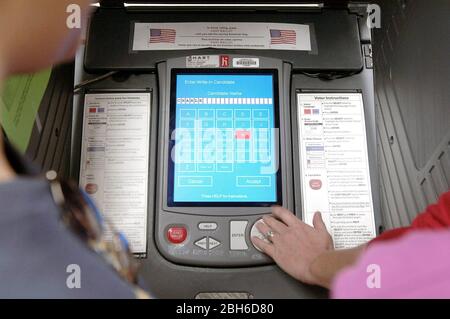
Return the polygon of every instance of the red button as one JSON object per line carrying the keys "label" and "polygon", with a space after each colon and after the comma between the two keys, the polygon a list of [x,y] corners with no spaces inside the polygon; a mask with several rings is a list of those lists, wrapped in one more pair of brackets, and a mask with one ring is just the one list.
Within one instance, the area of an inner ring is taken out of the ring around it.
{"label": "red button", "polygon": [[185,227],[170,227],[167,231],[167,237],[170,242],[174,244],[179,244],[185,241],[187,237],[187,231]]}
{"label": "red button", "polygon": [[313,179],[309,181],[310,188],[314,190],[320,190],[322,187],[322,181],[319,179]]}

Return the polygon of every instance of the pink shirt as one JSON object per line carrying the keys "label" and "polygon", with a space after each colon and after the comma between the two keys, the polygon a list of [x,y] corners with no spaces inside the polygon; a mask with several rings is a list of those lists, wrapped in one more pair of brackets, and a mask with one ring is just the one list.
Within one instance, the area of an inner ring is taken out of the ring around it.
{"label": "pink shirt", "polygon": [[438,231],[415,231],[399,239],[372,244],[353,267],[348,268],[340,273],[334,282],[331,294],[333,298],[416,298],[450,298],[450,229]]}

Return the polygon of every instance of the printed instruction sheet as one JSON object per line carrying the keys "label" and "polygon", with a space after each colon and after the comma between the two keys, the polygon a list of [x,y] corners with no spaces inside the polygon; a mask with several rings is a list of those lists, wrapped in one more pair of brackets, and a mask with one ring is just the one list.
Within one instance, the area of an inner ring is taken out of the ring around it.
{"label": "printed instruction sheet", "polygon": [[336,249],[341,249],[354,247],[370,240],[376,236],[368,156],[363,100],[361,93],[298,93],[298,106],[299,139],[302,185],[302,197],[304,221],[311,225],[315,212],[321,212],[325,223],[333,238]]}
{"label": "printed instruction sheet", "polygon": [[93,199],[106,218],[114,227],[125,235],[129,241],[133,253],[145,255],[147,244],[148,171],[149,158],[150,110],[151,92],[145,93],[108,93],[86,94],[84,111],[80,179],[80,185]]}
{"label": "printed instruction sheet", "polygon": [[145,23],[135,22],[134,29],[133,51],[160,50],[187,50],[205,48],[236,49],[260,49],[307,51],[311,51],[311,42],[310,29],[309,25],[277,23]]}

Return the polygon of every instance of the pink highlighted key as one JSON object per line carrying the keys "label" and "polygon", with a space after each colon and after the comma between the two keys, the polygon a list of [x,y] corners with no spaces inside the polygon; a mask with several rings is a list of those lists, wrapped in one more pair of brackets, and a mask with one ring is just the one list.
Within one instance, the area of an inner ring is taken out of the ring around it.
{"label": "pink highlighted key", "polygon": [[237,130],[235,134],[236,139],[245,140],[249,140],[251,137],[251,132],[246,130]]}

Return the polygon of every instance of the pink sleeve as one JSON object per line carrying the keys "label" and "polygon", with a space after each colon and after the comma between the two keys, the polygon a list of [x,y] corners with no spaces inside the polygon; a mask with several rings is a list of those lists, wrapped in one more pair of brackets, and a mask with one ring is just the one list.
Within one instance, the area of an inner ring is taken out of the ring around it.
{"label": "pink sleeve", "polygon": [[450,298],[450,276],[448,276],[450,265],[450,230],[442,231],[415,231],[400,239],[386,242],[375,243],[369,247],[354,266],[345,270],[339,274],[334,282],[331,293],[332,297],[340,299],[345,298]]}

